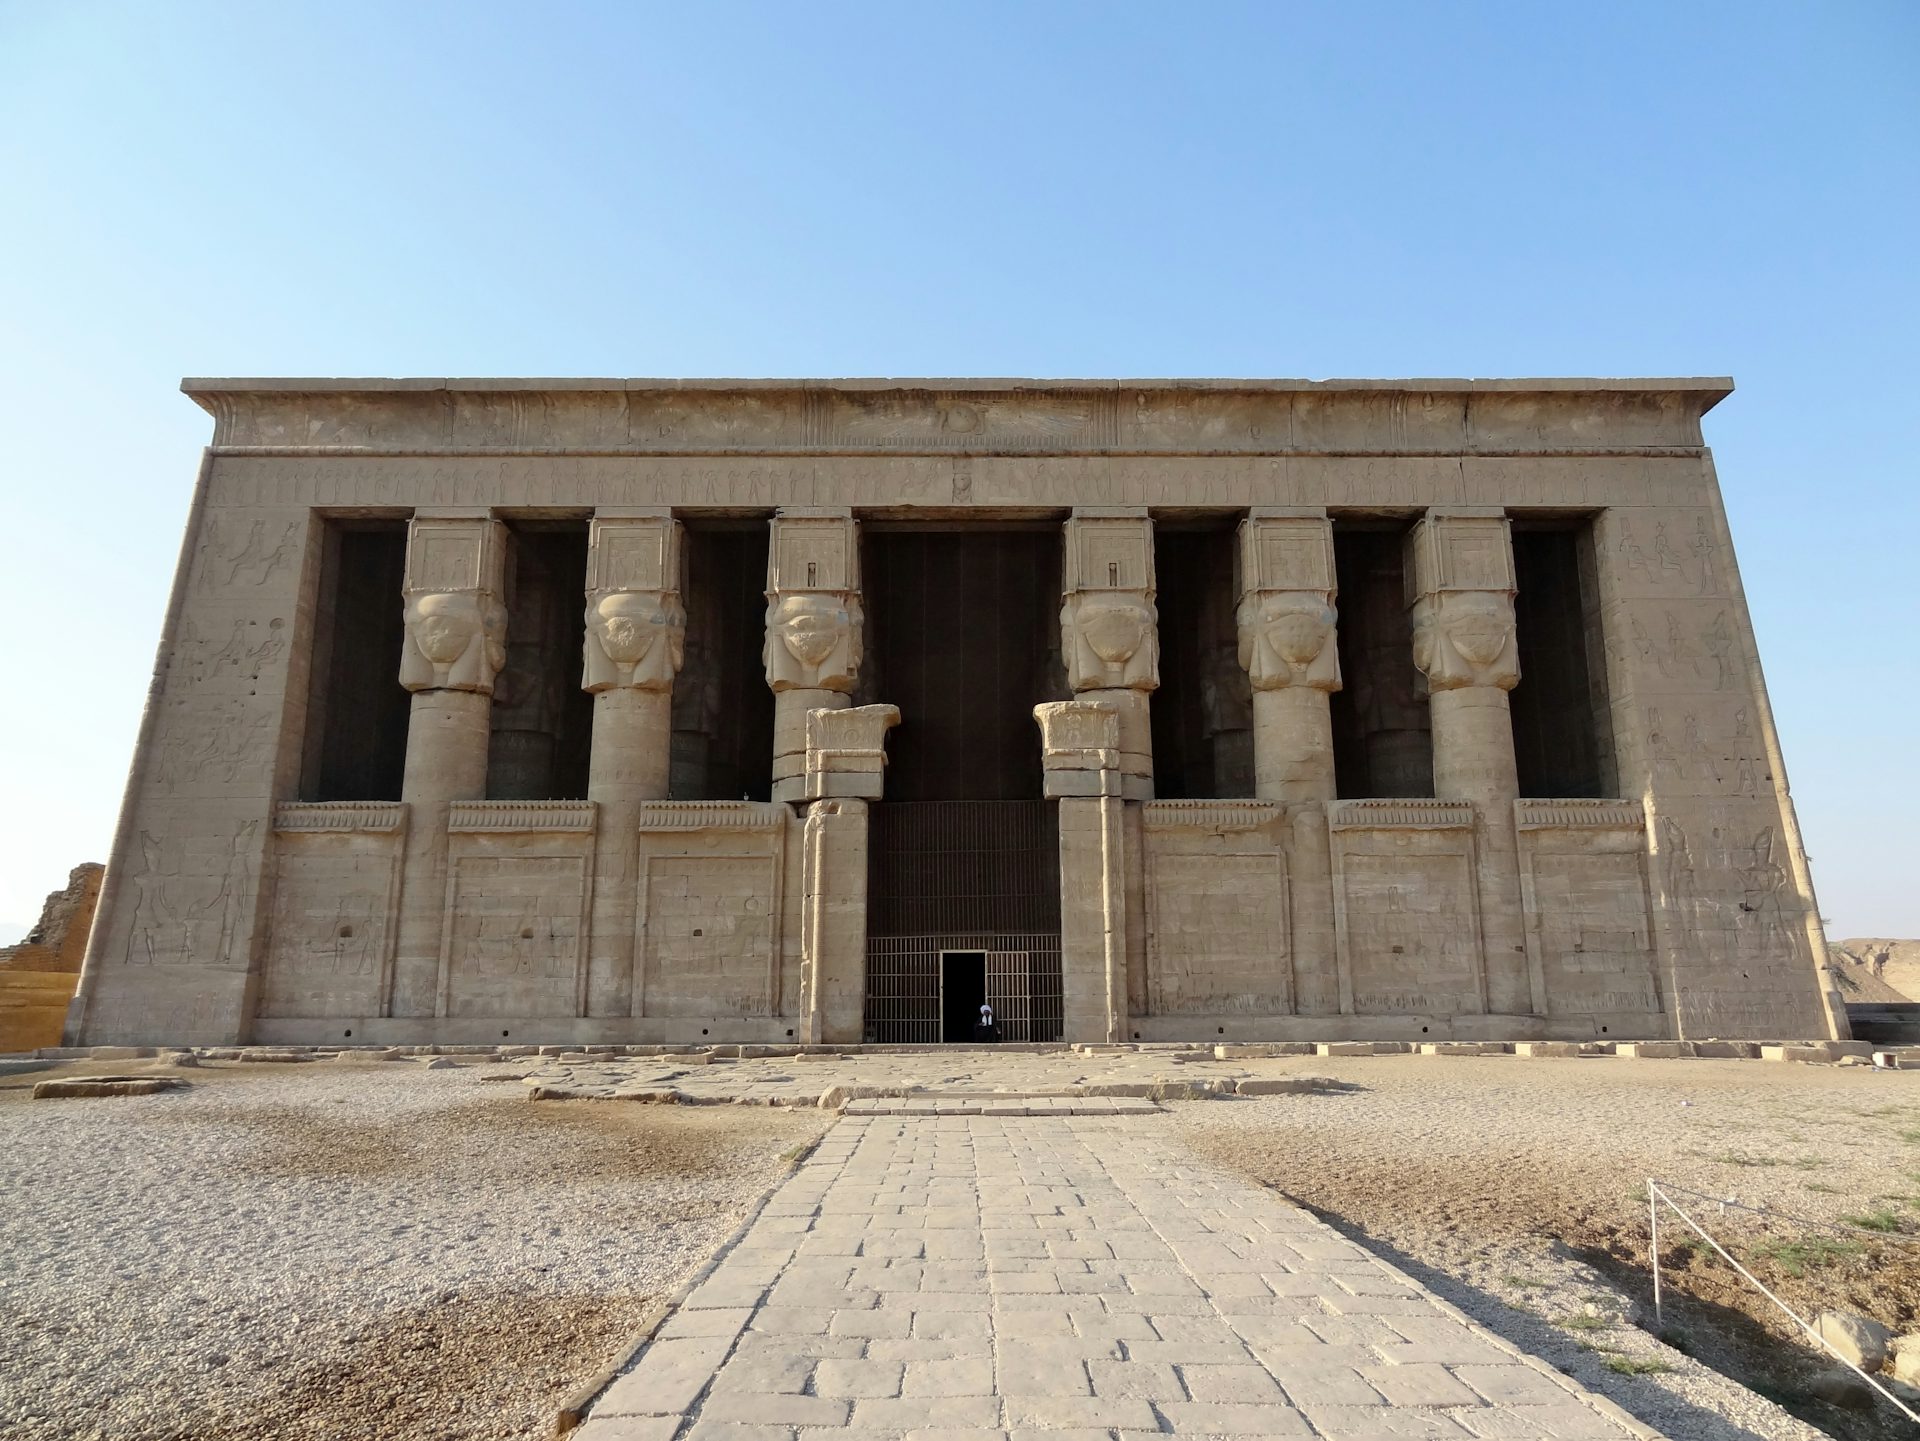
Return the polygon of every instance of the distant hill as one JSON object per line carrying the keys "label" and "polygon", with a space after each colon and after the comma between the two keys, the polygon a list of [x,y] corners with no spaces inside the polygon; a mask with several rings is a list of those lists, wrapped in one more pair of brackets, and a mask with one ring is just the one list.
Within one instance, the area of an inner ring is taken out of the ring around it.
{"label": "distant hill", "polygon": [[1920,939],[1857,938],[1831,943],[1829,948],[1833,972],[1846,1001],[1878,1004],[1920,1003]]}

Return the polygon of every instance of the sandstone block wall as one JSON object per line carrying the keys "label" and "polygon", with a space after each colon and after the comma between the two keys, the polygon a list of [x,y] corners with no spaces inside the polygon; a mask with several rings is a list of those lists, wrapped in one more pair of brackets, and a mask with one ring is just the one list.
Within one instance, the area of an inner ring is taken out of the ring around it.
{"label": "sandstone block wall", "polygon": [[[1838,1033],[1818,977],[1824,942],[1701,415],[1729,389],[1725,381],[1365,382],[187,381],[213,417],[121,819],[68,1034],[78,1042],[860,1039],[868,960],[869,806],[885,805],[886,706],[854,707],[867,614],[859,567],[861,526],[1048,525],[1062,537],[1060,664],[1076,703],[1112,716],[1113,743],[1046,770],[1059,821],[1061,971],[1067,1039],[1804,1037]],[[671,794],[677,759],[699,736],[670,732],[690,626],[677,559],[682,525],[770,526],[763,667],[774,700],[769,799],[686,799]],[[1253,700],[1219,725],[1252,746],[1252,795],[1156,799],[1151,716],[1171,647],[1155,599],[1155,528],[1238,526],[1239,663]],[[312,794],[310,752],[326,686],[328,547],[344,526],[408,526],[402,641],[376,663],[412,693],[402,793],[345,800]],[[1579,524],[1608,795],[1522,795],[1514,760],[1515,526]],[[1430,727],[1431,795],[1339,795],[1328,705],[1366,677],[1341,672],[1331,526],[1403,526],[1416,719]],[[488,769],[525,761],[564,699],[516,687],[532,606],[559,604],[501,560],[509,536],[580,526],[588,644],[575,687],[592,695],[592,769],[581,796],[493,796]]]}

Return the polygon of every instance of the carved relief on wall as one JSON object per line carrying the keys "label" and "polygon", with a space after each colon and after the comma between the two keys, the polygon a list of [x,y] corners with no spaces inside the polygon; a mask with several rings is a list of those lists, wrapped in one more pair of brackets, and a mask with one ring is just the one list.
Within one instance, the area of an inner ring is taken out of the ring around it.
{"label": "carved relief on wall", "polygon": [[300,521],[214,512],[208,516],[195,556],[199,587],[211,591],[257,589],[293,566],[301,550]]}
{"label": "carved relief on wall", "polygon": [[1148,864],[1147,914],[1152,1012],[1157,1015],[1204,1014],[1267,1015],[1290,1014],[1292,1006],[1286,860],[1282,851],[1274,850],[1151,855]]}
{"label": "carved relief on wall", "polygon": [[281,805],[276,812],[272,923],[258,1012],[263,1017],[373,1017],[386,1014],[405,815],[404,806],[367,803]]}
{"label": "carved relief on wall", "polygon": [[275,669],[287,651],[287,628],[283,617],[235,618],[222,632],[216,626],[214,635],[204,634],[191,613],[182,619],[173,647],[170,680],[201,688],[229,689],[254,685]]}
{"label": "carved relief on wall", "polygon": [[206,695],[185,688],[167,696],[154,745],[152,779],[162,792],[245,790],[262,789],[273,764],[273,718],[268,706],[253,696]]}
{"label": "carved relief on wall", "polygon": [[1473,839],[1474,809],[1470,803],[1430,799],[1336,801],[1327,808],[1332,836],[1335,920],[1342,1012],[1360,1014],[1468,1014],[1487,1010]]}
{"label": "carved relief on wall", "polygon": [[1750,828],[1737,817],[1691,831],[1671,814],[1662,814],[1656,825],[1656,859],[1664,894],[1687,935],[1705,947],[1714,960],[1805,951],[1805,909],[1786,863],[1785,848],[1774,823]]}
{"label": "carved relief on wall", "polygon": [[635,1014],[674,1017],[718,1016],[762,1017],[781,1013],[783,976],[798,977],[781,965],[784,874],[792,809],[776,802],[653,802],[643,806],[639,822]]}
{"label": "carved relief on wall", "polygon": [[645,949],[645,1015],[683,1017],[765,1017],[775,1014],[773,987],[775,863],[769,855],[650,856],[645,861],[642,901]]}
{"label": "carved relief on wall", "polygon": [[1773,777],[1754,724],[1752,706],[1735,702],[1735,698],[1700,694],[1662,697],[1662,704],[1646,706],[1644,736],[1655,790],[1753,798],[1771,797]]}
{"label": "carved relief on wall", "polygon": [[579,992],[590,859],[586,854],[531,854],[502,851],[456,853],[451,856],[442,1013],[453,1017],[554,1017],[580,1014]]}
{"label": "carved relief on wall", "polygon": [[130,966],[179,965],[245,970],[250,964],[250,918],[258,890],[260,821],[243,821],[217,840],[210,837],[197,845],[181,834],[139,832],[139,869],[130,879],[130,920],[121,959]]}
{"label": "carved relief on wall", "polygon": [[1638,800],[1574,799],[1519,799],[1515,807],[1530,962],[1548,1014],[1656,1013],[1661,1009],[1647,881],[1644,808]]}
{"label": "carved relief on wall", "polygon": [[1336,911],[1343,982],[1351,1000],[1342,1009],[1360,1015],[1452,1015],[1484,1012],[1485,1004],[1471,858],[1465,848],[1446,852],[1402,854],[1346,853],[1336,861]]}
{"label": "carved relief on wall", "polygon": [[1723,594],[1719,543],[1707,514],[1695,512],[1690,519],[1682,512],[1655,512],[1652,517],[1636,517],[1631,511],[1619,510],[1613,516],[1617,537],[1613,546],[1619,573],[1633,594],[1652,596],[1687,596],[1710,597]]}

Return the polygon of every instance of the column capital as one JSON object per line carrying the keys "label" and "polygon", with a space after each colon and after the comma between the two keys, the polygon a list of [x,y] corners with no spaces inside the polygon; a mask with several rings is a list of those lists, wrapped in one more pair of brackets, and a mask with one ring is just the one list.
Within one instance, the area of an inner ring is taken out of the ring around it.
{"label": "column capital", "polygon": [[1033,713],[1042,733],[1043,795],[1050,799],[1059,797],[1120,796],[1122,788],[1119,766],[1120,715],[1114,706],[1105,702],[1077,700],[1035,705]]}
{"label": "column capital", "polygon": [[766,631],[763,654],[768,683],[777,693],[795,690],[852,691],[862,657],[864,618],[860,603],[858,526],[849,509],[796,509],[779,511],[772,520],[768,557]]}
{"label": "column capital", "polygon": [[500,602],[506,553],[506,528],[487,510],[421,509],[409,521],[403,589],[404,635],[399,682],[410,691],[461,690],[491,695],[496,675],[505,661],[506,613]]}
{"label": "column capital", "polygon": [[595,693],[616,689],[670,690],[683,661],[686,619],[680,600],[682,528],[668,510],[598,509],[589,525],[583,688]]}
{"label": "column capital", "polygon": [[1511,690],[1520,680],[1514,607],[1515,583],[1509,520],[1501,509],[1460,507],[1429,511],[1407,536],[1405,563],[1406,598],[1414,620],[1413,658],[1430,692],[1479,686]]}
{"label": "column capital", "polygon": [[1144,509],[1077,509],[1065,524],[1062,624],[1063,656],[1073,690],[1122,689],[1149,691],[1158,688],[1158,639],[1152,520]]}
{"label": "column capital", "polygon": [[1241,600],[1236,616],[1239,658],[1256,690],[1277,690],[1296,685],[1329,692],[1342,688],[1338,652],[1335,644],[1337,583],[1330,520],[1321,508],[1263,508],[1252,511],[1239,527]]}
{"label": "column capital", "polygon": [[839,709],[821,708],[808,711],[805,723],[806,746],[803,801],[833,798],[880,799],[883,793],[886,731],[900,723],[900,711],[892,705],[872,705]]}

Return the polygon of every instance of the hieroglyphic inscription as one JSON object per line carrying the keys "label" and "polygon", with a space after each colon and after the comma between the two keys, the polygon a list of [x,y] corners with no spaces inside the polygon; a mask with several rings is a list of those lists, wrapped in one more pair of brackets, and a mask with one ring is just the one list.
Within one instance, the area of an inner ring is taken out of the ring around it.
{"label": "hieroglyphic inscription", "polygon": [[1474,917],[1474,873],[1467,852],[1417,853],[1399,850],[1391,854],[1348,853],[1339,859],[1342,947],[1350,977],[1352,1012],[1359,1014],[1458,1014],[1484,1011],[1479,938]]}
{"label": "hieroglyphic inscription", "polygon": [[588,863],[583,855],[466,854],[454,857],[447,930],[446,1014],[453,1016],[566,1016],[576,1014],[583,909]]}
{"label": "hieroglyphic inscription", "polygon": [[1285,856],[1277,850],[1263,852],[1157,855],[1150,862],[1148,916],[1155,1014],[1288,1014],[1292,1008]]}
{"label": "hieroglyphic inscription", "polygon": [[139,831],[140,869],[132,878],[132,912],[123,958],[128,965],[203,965],[245,969],[250,939],[244,934],[244,920],[256,891],[257,859],[255,840],[261,822],[253,820],[240,823],[223,842],[189,860],[184,839]]}
{"label": "hieroglyphic inscription", "polygon": [[259,1012],[264,1017],[369,1017],[383,1014],[383,989],[390,955],[399,852],[397,836],[344,833],[314,833],[279,840],[272,925]]}
{"label": "hieroglyphic inscription", "polygon": [[1557,1015],[1623,1011],[1650,1012],[1660,1010],[1653,974],[1653,948],[1642,853],[1636,851],[1533,851],[1526,858],[1528,914],[1536,923],[1548,1012]]}
{"label": "hieroglyphic inscription", "polygon": [[775,1013],[770,985],[775,930],[771,907],[776,891],[775,861],[766,855],[655,856],[647,859],[642,900],[645,949],[645,1014],[661,1016],[761,1017]]}

